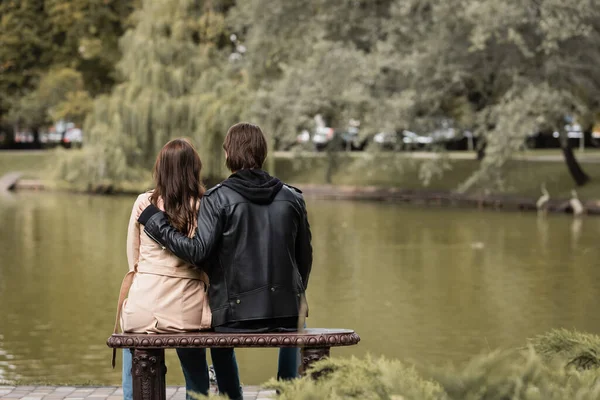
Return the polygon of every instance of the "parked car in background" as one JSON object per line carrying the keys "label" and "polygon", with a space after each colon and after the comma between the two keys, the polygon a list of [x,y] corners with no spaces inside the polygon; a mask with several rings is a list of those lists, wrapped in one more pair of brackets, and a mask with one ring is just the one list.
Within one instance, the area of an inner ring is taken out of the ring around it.
{"label": "parked car in background", "polygon": [[54,126],[49,129],[47,136],[48,134],[48,143],[57,144],[57,145],[61,143],[62,141],[62,133],[58,132],[57,131],[55,127]]}
{"label": "parked car in background", "polygon": [[323,151],[326,149],[334,150],[357,151],[363,150],[366,146],[368,141],[367,139],[361,139],[359,135],[359,128],[355,126],[350,126],[343,129],[336,129],[329,127],[317,127],[313,133],[312,140],[314,147],[316,151]]}
{"label": "parked car in background", "polygon": [[81,129],[76,127],[72,127],[65,132],[63,139],[63,146],[66,148],[70,148],[72,147],[77,148],[81,148],[83,142],[82,133]]}
{"label": "parked car in background", "polygon": [[314,145],[316,151],[324,151],[329,144],[334,138],[335,132],[333,128],[329,127],[317,127],[313,133],[312,137],[312,141]]}
{"label": "parked car in background", "polygon": [[475,147],[475,139],[472,133],[467,130],[461,132],[451,127],[446,127],[435,130],[425,135],[419,134],[409,130],[386,131],[377,133],[373,138],[373,142],[381,149],[386,150],[426,150],[438,146],[443,147],[449,150],[473,150]]}
{"label": "parked car in background", "polygon": [[428,136],[423,136],[408,130],[399,130],[395,131],[385,131],[377,133],[373,138],[373,142],[382,150],[393,150],[397,151],[404,150],[411,150],[422,149],[433,142],[432,138]]}
{"label": "parked car in background", "polygon": [[402,149],[403,139],[402,131],[382,131],[377,133],[373,137],[373,141],[380,150],[395,150],[397,151]]}
{"label": "parked car in background", "polygon": [[310,133],[309,131],[305,129],[306,130],[302,130],[300,134],[297,136],[296,143],[299,144],[305,144],[310,142]]}
{"label": "parked car in background", "polygon": [[340,136],[342,144],[341,145],[342,149],[348,151],[360,151],[364,150],[368,142],[367,138],[360,139],[360,132],[358,126],[349,125],[346,129],[336,130],[334,133]]}
{"label": "parked car in background", "polygon": [[474,150],[476,145],[476,139],[471,131],[467,129],[463,130],[456,128],[453,119],[442,119],[439,124],[439,127],[426,135],[432,138],[432,145],[442,146],[448,150]]}
{"label": "parked car in background", "polygon": [[16,131],[14,134],[14,142],[17,143],[33,143],[34,141],[34,133],[28,130],[26,131]]}
{"label": "parked car in background", "polygon": [[435,140],[430,136],[420,135],[411,131],[405,130],[402,133],[403,137],[402,138],[402,143],[403,149],[408,150],[422,149],[432,144]]}

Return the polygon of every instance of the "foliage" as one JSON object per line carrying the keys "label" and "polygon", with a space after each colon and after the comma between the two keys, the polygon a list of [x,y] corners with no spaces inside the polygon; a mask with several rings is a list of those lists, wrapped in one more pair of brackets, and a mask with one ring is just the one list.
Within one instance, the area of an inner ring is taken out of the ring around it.
{"label": "foliage", "polygon": [[557,361],[580,368],[588,369],[600,367],[600,337],[596,335],[563,329],[558,329],[536,337],[530,340],[530,344],[536,352],[547,361]]}
{"label": "foliage", "polygon": [[85,89],[82,75],[77,71],[69,68],[51,70],[41,78],[37,90],[22,97],[14,106],[8,118],[18,124],[36,128],[50,122],[65,119],[81,124],[91,108],[92,100],[89,94]]}
{"label": "foliage", "polygon": [[327,359],[316,364],[312,372],[324,375],[318,380],[312,380],[308,377],[290,382],[279,382],[272,380],[265,386],[281,391],[280,399],[285,400],[334,399],[363,399],[367,400],[384,399],[443,399],[443,392],[440,386],[419,376],[414,367],[409,367],[398,361],[392,361],[381,358],[376,360],[369,357],[365,359],[352,358],[348,359]]}
{"label": "foliage", "polygon": [[[120,57],[117,46],[118,39],[130,23],[130,14],[139,0],[7,0],[0,2],[0,104],[0,120],[5,119],[10,112],[12,121],[32,124],[47,123],[48,118],[55,118],[48,108],[56,108],[57,116],[73,117],[82,120],[81,116],[87,112],[91,97],[110,90],[116,79],[113,68]],[[39,85],[57,79],[58,71],[74,71],[77,75],[75,79],[78,90],[66,96],[69,101],[61,105],[47,103],[47,92]],[[86,107],[75,107],[83,103]]]}
{"label": "foliage", "polygon": [[598,13],[598,1],[563,1],[553,0],[499,3],[492,0],[447,2],[439,0],[395,2],[391,13],[395,24],[390,26],[389,35],[381,46],[381,55],[395,74],[403,77],[402,84],[415,95],[409,109],[415,123],[424,118],[425,123],[441,116],[453,117],[461,127],[474,130],[487,145],[485,161],[478,172],[461,187],[463,191],[483,184],[503,189],[502,171],[506,161],[520,149],[527,135],[543,130],[562,131],[564,114],[573,114],[583,121],[590,120],[589,115],[597,111],[596,93],[600,88],[600,74],[592,66],[600,60]]}
{"label": "foliage", "polygon": [[[111,94],[97,99],[85,129],[89,139],[90,153],[86,156],[95,159],[88,169],[74,176],[61,175],[65,179],[94,185],[101,181],[117,182],[137,179],[142,170],[149,171],[156,154],[168,140],[178,136],[191,137],[202,156],[205,176],[222,174],[224,162],[221,145],[226,129],[243,116],[246,93],[246,78],[236,65],[228,62],[230,43],[225,18],[229,1],[162,0],[158,1],[144,1],[136,16],[137,24],[122,37],[120,45],[123,57],[117,66],[125,81],[114,88]],[[67,166],[64,171],[74,170]]]}
{"label": "foliage", "polygon": [[[232,15],[232,23],[248,50],[244,60],[252,88],[257,90],[253,110],[255,116],[266,124],[282,142],[292,142],[297,131],[311,126],[313,115],[321,112],[329,125],[342,127],[352,118],[362,120],[361,133],[367,136],[381,130],[410,128],[419,132],[430,132],[444,118],[454,119],[456,128],[473,130],[487,146],[487,156],[479,171],[461,186],[463,191],[478,187],[504,189],[503,170],[508,159],[521,149],[526,136],[541,130],[562,131],[565,114],[573,114],[586,125],[599,109],[595,94],[600,88],[600,72],[594,67],[600,60],[599,0],[566,2],[555,0],[498,3],[494,0],[448,2],[441,0],[349,1],[333,2],[306,0],[272,6],[265,0],[249,0],[237,6]],[[421,174],[424,179],[446,168],[432,163],[433,171],[424,170]]]}
{"label": "foliage", "polygon": [[321,113],[329,125],[345,127],[351,117],[363,120],[363,127],[377,107],[376,101],[369,90],[377,70],[374,60],[369,54],[380,35],[390,1],[344,1],[304,0],[292,2],[283,2],[275,6],[267,0],[252,0],[237,4],[230,19],[235,31],[243,33],[240,41],[249,48],[242,62],[248,71],[251,87],[257,93],[252,109],[254,117],[261,121],[282,143],[293,142],[298,129],[311,127],[314,114]]}
{"label": "foliage", "polygon": [[[70,189],[93,192],[139,192],[151,188],[151,178],[149,170],[127,165],[125,152],[116,141],[116,137],[112,135],[107,137],[102,146],[98,145],[85,146],[81,151],[57,151],[53,178],[61,185],[65,182]],[[119,179],[112,178],[119,177]]]}
{"label": "foliage", "polygon": [[595,399],[600,395],[599,372],[595,370],[579,372],[569,368],[564,368],[560,365],[553,365],[545,364],[540,357],[531,350],[507,352],[495,352],[475,358],[462,369],[447,371],[436,374],[436,380],[443,388],[448,399],[474,400],[479,399],[516,399],[529,400],[554,399],[558,400],[567,399]]}
{"label": "foliage", "polygon": [[50,63],[51,55],[48,49],[51,38],[48,36],[47,22],[43,14],[44,4],[43,0],[13,1],[0,1],[0,48],[0,116],[10,109],[12,103],[22,95],[35,86],[36,81],[43,72],[45,66]]}
{"label": "foliage", "polygon": [[[191,136],[200,148],[209,175],[223,175],[220,144],[227,127],[243,118],[259,122],[270,137],[271,144],[292,145],[299,130],[312,128],[315,114],[322,114],[328,125],[344,129],[351,118],[361,120],[361,139],[369,139],[378,131],[408,129],[425,134],[439,127],[442,120],[450,118],[458,131],[473,130],[485,147],[486,156],[474,173],[458,187],[462,191],[478,189],[509,190],[506,180],[508,161],[522,150],[526,136],[539,131],[562,131],[565,115],[572,115],[587,127],[600,109],[596,94],[600,89],[600,38],[600,0],[535,0],[499,2],[495,0],[375,0],[299,0],[291,2],[215,0],[142,2],[131,19],[134,23],[120,41],[122,58],[117,68],[123,81],[109,96],[97,98],[87,129],[99,153],[106,153],[104,141],[122,145],[127,167],[147,169],[160,146],[174,136]],[[67,48],[79,48],[75,69],[81,72],[89,94],[88,77],[84,66],[94,57],[107,53],[98,47],[111,41],[102,37],[100,26],[91,36],[82,26],[90,25],[82,0],[66,6],[62,0],[47,1],[51,27],[63,17],[73,21],[74,29],[62,33],[52,27],[46,30],[62,39]],[[419,176],[426,185],[452,168],[442,155],[434,161],[422,164]],[[79,104],[78,96],[70,95],[70,104]],[[57,57],[67,59],[71,53],[57,52]],[[114,9],[122,22],[123,10]],[[119,180],[119,176],[104,177]]]}
{"label": "foliage", "polygon": [[[397,361],[382,359],[330,359],[318,362],[310,372],[323,374],[319,380],[314,381],[307,377],[291,382],[270,381],[267,386],[281,391],[281,399],[364,399],[447,400],[512,399],[531,400],[596,399],[600,394],[600,372],[595,365],[581,372],[569,367],[568,359],[579,357],[581,351],[586,353],[600,345],[600,340],[597,336],[562,330],[557,330],[534,339],[535,346],[515,351],[497,351],[475,357],[463,367],[423,368],[421,374],[413,367],[407,366]],[[553,356],[566,353],[571,354],[559,362]],[[538,348],[543,354],[536,353],[533,348]],[[574,347],[581,350],[573,352]]]}

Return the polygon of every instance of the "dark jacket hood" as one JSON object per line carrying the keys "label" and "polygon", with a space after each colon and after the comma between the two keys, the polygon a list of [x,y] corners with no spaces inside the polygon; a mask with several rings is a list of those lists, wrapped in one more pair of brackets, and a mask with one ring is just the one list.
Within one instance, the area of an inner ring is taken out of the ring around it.
{"label": "dark jacket hood", "polygon": [[222,185],[230,188],[238,193],[253,203],[260,204],[270,204],[282,188],[283,184],[279,179],[271,176],[263,170],[259,169],[244,169],[232,174],[229,178],[222,182]]}

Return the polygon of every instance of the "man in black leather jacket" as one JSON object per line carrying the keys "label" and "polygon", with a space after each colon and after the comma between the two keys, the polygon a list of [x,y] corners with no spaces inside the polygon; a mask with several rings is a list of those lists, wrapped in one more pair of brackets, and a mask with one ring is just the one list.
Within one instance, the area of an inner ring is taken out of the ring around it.
{"label": "man in black leather jacket", "polygon": [[[233,172],[230,177],[205,193],[201,202],[198,217],[198,227],[193,238],[184,235],[171,226],[166,215],[151,204],[141,215],[139,221],[149,236],[184,260],[201,267],[208,273],[210,279],[209,294],[213,326],[216,332],[249,332],[294,331],[303,323],[304,297],[312,264],[311,235],[304,200],[299,190],[285,184],[261,169],[267,154],[266,141],[260,127],[247,123],[239,123],[229,129],[224,144],[228,168]],[[294,355],[282,348],[278,376],[283,379],[295,377],[297,368],[291,368],[289,359],[298,364],[295,348]]]}

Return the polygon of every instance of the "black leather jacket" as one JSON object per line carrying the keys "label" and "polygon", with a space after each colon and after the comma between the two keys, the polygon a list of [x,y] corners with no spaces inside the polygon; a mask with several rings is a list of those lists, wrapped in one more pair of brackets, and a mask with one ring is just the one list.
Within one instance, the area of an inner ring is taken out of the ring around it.
{"label": "black leather jacket", "polygon": [[206,192],[201,202],[198,217],[198,228],[193,239],[183,235],[170,225],[166,215],[151,206],[142,213],[139,220],[145,227],[145,233],[181,258],[206,270],[210,278],[209,295],[213,327],[235,325],[241,321],[251,322],[254,326],[261,321],[298,318],[312,265],[311,235],[304,201],[300,191],[290,186],[285,185],[262,170],[242,170]]}

